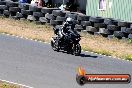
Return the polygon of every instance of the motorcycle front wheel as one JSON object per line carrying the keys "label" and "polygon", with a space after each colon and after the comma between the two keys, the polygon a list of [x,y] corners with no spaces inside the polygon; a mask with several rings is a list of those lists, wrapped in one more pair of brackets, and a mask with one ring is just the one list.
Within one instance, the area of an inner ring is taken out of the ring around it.
{"label": "motorcycle front wheel", "polygon": [[78,44],[74,44],[73,47],[73,53],[75,56],[79,56],[81,52],[81,47],[79,43]]}

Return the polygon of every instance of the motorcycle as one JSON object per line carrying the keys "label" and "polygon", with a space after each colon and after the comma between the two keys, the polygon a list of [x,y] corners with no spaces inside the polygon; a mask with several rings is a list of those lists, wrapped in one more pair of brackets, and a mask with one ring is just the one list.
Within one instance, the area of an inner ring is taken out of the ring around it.
{"label": "motorcycle", "polygon": [[[81,51],[81,47],[79,43],[80,39],[81,40],[80,36],[81,37],[76,31],[68,29],[68,32],[64,37],[62,41],[58,35],[58,32],[60,30],[55,27],[53,29],[54,29],[54,34],[55,32],[56,36],[52,37],[51,44],[53,50],[59,52],[60,50],[67,51],[67,53],[70,53],[76,56],[80,55]],[[58,27],[60,28],[62,27]]]}

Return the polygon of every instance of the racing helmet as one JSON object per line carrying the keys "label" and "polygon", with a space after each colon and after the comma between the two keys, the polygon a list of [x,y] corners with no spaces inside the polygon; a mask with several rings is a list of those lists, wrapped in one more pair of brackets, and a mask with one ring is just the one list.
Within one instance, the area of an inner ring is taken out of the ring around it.
{"label": "racing helmet", "polygon": [[70,17],[69,16],[66,20],[66,22],[69,22],[67,23],[72,24],[73,22],[75,20]]}

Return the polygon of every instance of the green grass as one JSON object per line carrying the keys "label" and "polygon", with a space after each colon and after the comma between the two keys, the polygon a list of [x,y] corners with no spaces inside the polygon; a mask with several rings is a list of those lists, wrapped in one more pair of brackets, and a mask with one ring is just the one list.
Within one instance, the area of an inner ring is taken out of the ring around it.
{"label": "green grass", "polygon": [[95,51],[95,53],[108,56],[111,56],[111,52],[110,52],[103,50],[99,50]]}
{"label": "green grass", "polygon": [[88,47],[82,47],[83,50],[86,51],[94,52],[95,53],[108,56],[111,56],[112,53],[108,51],[102,50],[93,50],[92,48]]}
{"label": "green grass", "polygon": [[126,55],[125,58],[127,60],[132,61],[132,54],[130,55]]}

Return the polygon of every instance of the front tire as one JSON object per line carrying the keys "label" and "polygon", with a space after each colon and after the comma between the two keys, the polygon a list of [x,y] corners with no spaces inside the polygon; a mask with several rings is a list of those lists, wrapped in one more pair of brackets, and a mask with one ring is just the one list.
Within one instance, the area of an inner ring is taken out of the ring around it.
{"label": "front tire", "polygon": [[80,44],[74,44],[73,47],[73,53],[75,56],[79,56],[81,52],[81,48]]}

